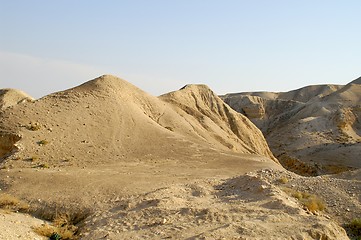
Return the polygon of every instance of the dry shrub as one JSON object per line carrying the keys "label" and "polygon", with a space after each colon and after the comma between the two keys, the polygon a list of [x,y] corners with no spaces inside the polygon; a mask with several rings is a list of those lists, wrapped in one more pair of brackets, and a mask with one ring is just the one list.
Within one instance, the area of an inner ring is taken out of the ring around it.
{"label": "dry shrub", "polygon": [[68,239],[70,240],[77,239],[76,234],[78,230],[78,227],[74,226],[68,214],[61,214],[54,218],[54,219],[51,224],[42,224],[42,225],[38,227],[34,227],[34,232],[35,232],[40,235],[45,236],[50,238],[52,235],[57,234],[61,237],[62,240],[66,240]]}
{"label": "dry shrub", "polygon": [[289,181],[287,177],[281,177],[279,180],[280,183],[285,184],[289,182],[287,181]]}
{"label": "dry shrub", "polygon": [[318,197],[314,195],[310,195],[310,197],[301,199],[300,201],[309,211],[314,212],[319,211],[323,211],[325,208],[325,204],[323,200]]}
{"label": "dry shrub", "polygon": [[35,227],[33,228],[34,232],[38,234],[38,235],[45,236],[50,238],[53,233],[57,231],[56,230],[55,227],[52,226],[48,224],[42,224],[41,226]]}
{"label": "dry shrub", "polygon": [[325,208],[325,204],[323,200],[317,196],[306,192],[302,192],[298,191],[288,188],[284,188],[283,190],[290,195],[295,198],[306,208],[310,211],[312,212],[323,211]]}
{"label": "dry shrub", "polygon": [[25,212],[29,209],[29,204],[28,204],[21,200],[9,194],[1,194],[0,197],[0,208],[12,211],[16,211]]}

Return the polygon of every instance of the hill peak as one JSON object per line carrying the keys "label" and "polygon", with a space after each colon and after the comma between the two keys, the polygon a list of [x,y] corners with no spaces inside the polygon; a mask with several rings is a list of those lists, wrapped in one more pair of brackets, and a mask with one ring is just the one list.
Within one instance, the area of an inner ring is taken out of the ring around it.
{"label": "hill peak", "polygon": [[199,96],[206,95],[208,96],[211,95],[217,96],[216,95],[207,85],[203,84],[187,84],[178,91],[175,92],[181,92],[191,94],[199,94]]}
{"label": "hill peak", "polygon": [[24,101],[32,101],[34,100],[31,96],[27,94],[22,91],[14,89],[7,88],[5,89],[0,89],[0,109],[4,109],[11,106],[15,105]]}
{"label": "hill peak", "polygon": [[186,85],[179,90],[187,90],[200,89],[207,90],[211,90],[207,85],[203,84],[188,84]]}
{"label": "hill peak", "polygon": [[352,84],[361,84],[361,77],[360,77],[356,79],[349,83]]}
{"label": "hill peak", "polygon": [[132,95],[138,93],[142,93],[144,92],[132,84],[123,79],[120,78],[112,75],[103,75],[101,76],[96,78],[88,81],[79,86],[78,86],[70,90],[73,90],[83,92],[96,92],[105,93],[108,95],[109,93],[113,93],[117,95],[121,94],[122,95]]}
{"label": "hill peak", "polygon": [[80,86],[91,86],[103,88],[107,87],[111,87],[123,85],[127,85],[132,86],[132,84],[131,84],[125,80],[115,76],[111,75],[103,75],[101,76],[84,83]]}

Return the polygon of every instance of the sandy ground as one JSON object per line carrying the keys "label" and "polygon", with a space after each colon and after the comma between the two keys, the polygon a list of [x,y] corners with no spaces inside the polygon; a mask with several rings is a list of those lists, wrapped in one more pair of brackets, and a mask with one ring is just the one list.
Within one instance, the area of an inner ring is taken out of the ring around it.
{"label": "sandy ground", "polygon": [[[151,188],[142,182],[134,183],[128,187],[136,190],[128,193],[124,192],[114,192],[104,197],[102,201],[95,201],[91,213],[81,224],[80,239],[240,239],[305,239],[348,239],[344,230],[339,226],[361,215],[360,199],[361,195],[361,185],[359,172],[355,172],[349,179],[337,178],[331,176],[313,177],[302,177],[284,170],[274,170],[268,167],[263,170],[256,170],[246,173],[241,172],[231,178],[218,175],[199,176],[195,179],[188,175],[188,179],[160,185],[148,178]],[[326,210],[313,213],[308,210],[294,197],[284,190],[288,188],[317,195],[325,202]],[[13,214],[4,214],[3,220],[22,228],[25,233],[35,224],[39,226],[43,221],[30,218],[26,215],[20,218],[20,214],[15,215],[17,220],[12,220]],[[17,228],[11,226],[4,236],[17,236]],[[130,185],[131,180],[123,179]],[[279,181],[287,178],[287,182]],[[119,183],[115,177],[113,181]],[[104,188],[106,184],[98,186]],[[93,189],[97,191],[95,185]]]}
{"label": "sandy ground", "polygon": [[35,218],[29,215],[25,214],[17,213],[13,213],[7,212],[0,210],[0,239],[7,240],[23,239],[36,240],[48,239],[38,235],[33,231],[32,226],[39,226],[45,222]]}
{"label": "sandy ground", "polygon": [[[93,217],[85,221],[85,226],[82,233],[83,239],[99,239],[103,237],[107,239],[348,239],[343,229],[330,219],[332,215],[322,212],[314,214],[304,209],[298,201],[287,194],[282,189],[288,186],[290,187],[302,179],[295,175],[284,171],[277,171],[266,169],[257,172],[253,172],[228,179],[213,178],[194,182],[190,184],[176,184],[143,194],[137,195],[127,198],[114,199],[109,203],[110,209],[104,212],[96,212]],[[286,177],[290,179],[290,183],[284,184],[279,183],[280,177]],[[360,205],[350,210],[356,217],[360,211]],[[311,183],[317,185],[317,179],[312,179]],[[360,194],[360,188],[356,191]]]}

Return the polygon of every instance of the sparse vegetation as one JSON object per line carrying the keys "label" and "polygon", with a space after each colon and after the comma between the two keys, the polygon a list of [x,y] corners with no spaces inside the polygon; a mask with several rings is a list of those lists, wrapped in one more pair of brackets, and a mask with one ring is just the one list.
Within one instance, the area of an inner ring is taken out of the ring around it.
{"label": "sparse vegetation", "polygon": [[1,194],[0,197],[0,208],[11,211],[15,211],[26,212],[29,208],[29,204],[28,204],[21,200],[16,197],[9,194]]}
{"label": "sparse vegetation", "polygon": [[42,224],[41,226],[35,227],[34,226],[34,230],[37,234],[48,237],[49,237],[49,239],[59,240],[57,239],[68,240],[77,239],[76,234],[78,230],[78,227],[74,226],[68,214],[62,214],[57,216],[53,219],[53,220],[51,224]]}
{"label": "sparse vegetation", "polygon": [[315,195],[305,192],[298,191],[288,188],[284,188],[283,190],[290,195],[298,200],[305,208],[311,212],[323,211],[325,208],[326,207],[324,202],[322,199]]}
{"label": "sparse vegetation", "polygon": [[279,180],[280,183],[285,184],[289,182],[287,181],[289,181],[287,177],[281,177]]}
{"label": "sparse vegetation", "polygon": [[46,140],[40,140],[42,141],[38,141],[37,144],[41,146],[43,145],[47,145],[49,142]]}
{"label": "sparse vegetation", "polygon": [[347,231],[349,235],[352,239],[361,240],[361,218],[356,218],[351,221],[351,223],[347,224],[344,226]]}

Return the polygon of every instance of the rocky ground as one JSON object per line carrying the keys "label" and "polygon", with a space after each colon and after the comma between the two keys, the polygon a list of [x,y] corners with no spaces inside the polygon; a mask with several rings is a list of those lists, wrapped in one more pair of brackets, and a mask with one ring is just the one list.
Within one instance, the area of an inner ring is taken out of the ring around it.
{"label": "rocky ground", "polygon": [[[109,210],[95,213],[92,217],[86,220],[82,233],[82,239],[99,239],[103,237],[109,239],[233,239],[267,239],[291,239],[348,239],[344,229],[339,226],[359,216],[361,212],[360,198],[361,190],[360,180],[351,181],[333,178],[328,176],[309,178],[296,175],[287,171],[277,171],[270,169],[266,169],[229,179],[218,179],[214,178],[185,185],[176,185],[128,198],[114,199],[109,203]],[[310,210],[296,197],[291,194],[296,192],[313,194],[324,203],[325,210]]]}

